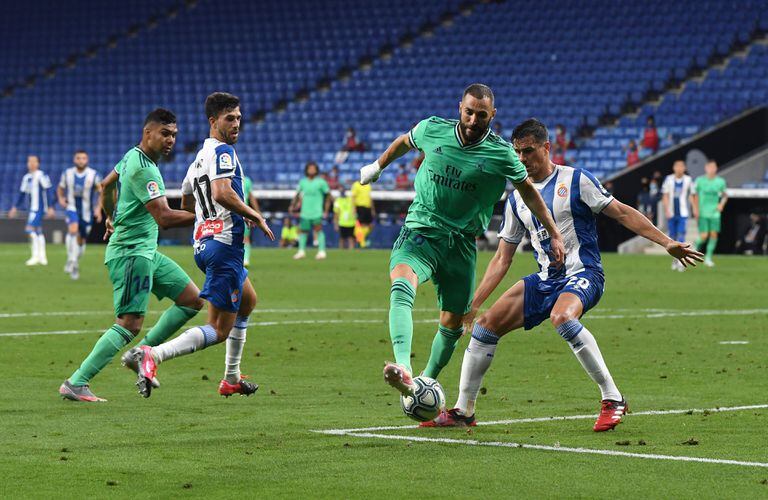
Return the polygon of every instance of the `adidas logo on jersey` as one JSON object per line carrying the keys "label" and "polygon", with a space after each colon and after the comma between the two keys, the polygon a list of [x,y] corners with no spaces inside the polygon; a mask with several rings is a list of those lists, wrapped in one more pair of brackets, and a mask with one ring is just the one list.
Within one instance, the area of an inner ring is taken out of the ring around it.
{"label": "adidas logo on jersey", "polygon": [[439,146],[432,151],[436,154],[442,155],[442,150],[441,146]]}

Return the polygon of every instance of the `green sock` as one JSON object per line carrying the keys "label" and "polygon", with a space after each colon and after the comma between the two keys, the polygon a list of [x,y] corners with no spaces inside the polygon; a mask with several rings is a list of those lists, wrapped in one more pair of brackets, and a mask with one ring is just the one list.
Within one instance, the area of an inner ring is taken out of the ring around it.
{"label": "green sock", "polygon": [[396,278],[393,282],[391,288],[389,319],[390,335],[396,363],[403,365],[412,373],[410,360],[413,330],[412,311],[416,293],[415,288],[404,278]]}
{"label": "green sock", "polygon": [[718,238],[716,238],[710,237],[707,242],[706,249],[705,257],[706,259],[711,261],[714,252],[717,244]]}
{"label": "green sock", "polygon": [[251,249],[251,245],[247,238],[244,242],[244,262],[249,262],[250,260]]}
{"label": "green sock", "polygon": [[432,378],[437,378],[441,371],[447,364],[451,358],[454,351],[463,332],[463,327],[454,330],[440,325],[433,341],[430,357],[423,375]]}
{"label": "green sock", "polygon": [[326,237],[324,231],[321,229],[318,233],[318,248],[319,252],[324,252],[326,248]]}
{"label": "green sock", "polygon": [[126,329],[114,323],[99,339],[90,353],[69,379],[70,383],[77,386],[86,384],[108,364],[119,351],[133,339],[133,334]]}
{"label": "green sock", "polygon": [[698,251],[700,251],[702,244],[705,241],[700,237],[698,237],[695,241],[694,245],[694,249]]}
{"label": "green sock", "polygon": [[306,246],[307,242],[307,233],[301,232],[299,235],[299,251],[301,252],[305,251]]}
{"label": "green sock", "polygon": [[161,344],[173,335],[178,330],[198,313],[198,310],[183,306],[179,306],[173,303],[161,316],[157,322],[150,330],[138,345],[143,345],[156,346]]}

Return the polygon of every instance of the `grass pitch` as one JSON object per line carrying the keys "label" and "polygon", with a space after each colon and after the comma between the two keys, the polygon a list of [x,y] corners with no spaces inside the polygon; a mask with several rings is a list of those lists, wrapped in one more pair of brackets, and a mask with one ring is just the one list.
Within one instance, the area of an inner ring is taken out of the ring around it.
{"label": "grass pitch", "polygon": [[[671,273],[668,258],[605,255],[607,286],[601,304],[582,320],[597,337],[612,374],[634,410],[614,432],[592,433],[592,420],[518,421],[540,417],[596,414],[600,394],[550,325],[510,335],[501,342],[478,403],[479,421],[514,421],[472,429],[402,429],[375,431],[385,437],[360,437],[360,433],[331,435],[311,431],[412,424],[400,412],[397,396],[381,380],[381,366],[391,355],[386,323],[388,302],[387,252],[330,253],[327,262],[293,262],[289,251],[253,250],[251,276],[261,300],[248,334],[242,370],[262,386],[254,397],[222,399],[215,391],[223,372],[224,347],[220,346],[163,364],[158,373],[163,385],[146,401],[136,393],[133,374],[113,362],[92,383],[93,391],[110,401],[101,405],[62,402],[56,389],[85,356],[102,331],[112,323],[110,286],[102,263],[103,247],[90,246],[83,260],[81,281],[73,282],[63,272],[64,248],[49,246],[49,267],[25,269],[26,245],[2,245],[2,300],[0,304],[0,376],[5,383],[0,401],[0,497],[313,497],[580,497],[768,497],[768,466],[721,463],[684,462],[653,458],[658,455],[768,464],[768,408],[656,415],[642,414],[651,410],[699,409],[768,404],[768,295],[764,283],[768,261],[760,258],[718,257],[716,267]],[[437,318],[433,288],[428,284],[419,288],[415,314],[414,368],[419,371],[426,362]],[[450,406],[455,401],[462,354],[461,346],[441,378]],[[203,282],[188,248],[164,248],[199,284]],[[503,286],[534,270],[531,255],[518,256]],[[154,302],[146,322],[151,325],[167,305]],[[631,456],[569,452],[570,448],[625,453]],[[478,273],[482,273],[491,254],[480,254]]]}

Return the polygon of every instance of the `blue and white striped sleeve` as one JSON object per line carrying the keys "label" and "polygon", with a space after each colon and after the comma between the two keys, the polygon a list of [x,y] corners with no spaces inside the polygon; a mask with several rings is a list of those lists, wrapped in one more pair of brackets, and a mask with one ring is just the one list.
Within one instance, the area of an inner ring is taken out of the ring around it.
{"label": "blue and white striped sleeve", "polygon": [[506,203],[505,204],[503,220],[498,234],[499,238],[511,244],[519,244],[525,236],[525,229],[514,210],[515,199],[514,194],[510,194]]}

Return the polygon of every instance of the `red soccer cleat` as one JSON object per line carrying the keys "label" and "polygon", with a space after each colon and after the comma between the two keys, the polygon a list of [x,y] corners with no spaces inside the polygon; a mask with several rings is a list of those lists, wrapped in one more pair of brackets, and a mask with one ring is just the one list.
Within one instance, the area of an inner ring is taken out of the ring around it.
{"label": "red soccer cleat", "polygon": [[138,376],[136,384],[141,395],[146,398],[150,397],[153,385],[152,380],[156,378],[157,365],[152,354],[151,346],[143,345],[133,349],[136,362],[138,366]]}
{"label": "red soccer cleat", "polygon": [[383,372],[385,381],[391,386],[399,391],[402,395],[409,396],[413,395],[415,389],[415,385],[412,377],[408,370],[402,365],[394,363],[386,362]]}
{"label": "red soccer cleat", "polygon": [[614,429],[622,420],[622,416],[626,414],[628,410],[628,405],[625,399],[621,401],[607,400],[601,400],[601,411],[594,425],[593,430],[596,432],[601,432]]}
{"label": "red soccer cleat", "polygon": [[444,409],[437,418],[431,421],[423,422],[419,424],[419,427],[473,427],[477,425],[474,414],[470,416],[463,415],[457,407],[446,411]]}
{"label": "red soccer cleat", "polygon": [[222,379],[219,385],[218,391],[221,396],[228,397],[234,394],[249,396],[257,391],[259,387],[257,384],[251,383],[245,380],[248,376],[241,376],[239,382],[235,384],[230,383],[226,379]]}

